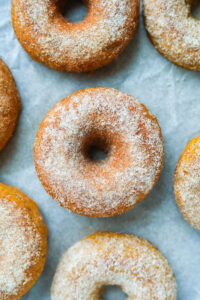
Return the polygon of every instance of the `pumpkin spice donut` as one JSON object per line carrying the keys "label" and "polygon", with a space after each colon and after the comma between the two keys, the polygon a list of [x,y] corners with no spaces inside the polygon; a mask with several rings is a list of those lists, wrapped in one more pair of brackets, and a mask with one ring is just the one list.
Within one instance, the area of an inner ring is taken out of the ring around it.
{"label": "pumpkin spice donut", "polygon": [[19,113],[21,109],[21,104],[19,94],[13,77],[10,71],[4,62],[0,59],[0,151],[4,148],[11,137],[14,131],[17,121]]}
{"label": "pumpkin spice donut", "polygon": [[64,1],[60,0],[12,0],[12,22],[15,33],[19,41],[23,47],[31,57],[33,59],[54,69],[72,72],[84,72],[94,70],[111,62],[120,54],[130,41],[134,35],[138,24],[139,14],[139,0],[85,0],[88,12],[86,18],[82,22],[76,23],[71,23],[66,19],[62,15],[61,7]]}
{"label": "pumpkin spice donut", "polygon": [[[39,179],[48,193],[63,207],[77,214],[94,217],[107,217],[123,213],[145,198],[157,181],[163,165],[163,142],[159,125],[156,118],[150,113],[144,105],[137,101],[134,97],[113,89],[99,87],[87,89],[74,93],[56,104],[45,117],[41,124],[36,137],[34,149],[34,160]],[[96,161],[92,159],[91,151],[94,146],[106,152],[107,156],[104,160]]]}
{"label": "pumpkin spice donut", "polygon": [[33,285],[39,277],[43,269],[46,257],[47,247],[47,228],[36,204],[24,194],[16,188],[0,183],[0,300],[15,300],[21,298]]}
{"label": "pumpkin spice donut", "polygon": [[195,229],[200,230],[200,169],[200,137],[196,137],[189,142],[182,154],[179,160],[175,171],[174,182],[174,189],[176,201],[179,207],[182,214],[189,224],[191,224]]}
{"label": "pumpkin spice donut", "polygon": [[191,70],[200,71],[200,22],[192,16],[191,10],[195,0],[143,0],[143,11],[146,29],[151,40],[154,45],[159,52],[174,63],[180,66]]}
{"label": "pumpkin spice donut", "polygon": [[66,251],[62,257],[56,271],[53,281],[51,292],[51,300],[101,300],[100,296],[103,291],[103,287],[107,285],[119,285],[128,296],[127,300],[142,299],[176,300],[176,283],[171,269],[167,261],[155,247],[149,242],[141,238],[131,235],[126,234],[108,233],[103,233],[96,233],[80,241]]}

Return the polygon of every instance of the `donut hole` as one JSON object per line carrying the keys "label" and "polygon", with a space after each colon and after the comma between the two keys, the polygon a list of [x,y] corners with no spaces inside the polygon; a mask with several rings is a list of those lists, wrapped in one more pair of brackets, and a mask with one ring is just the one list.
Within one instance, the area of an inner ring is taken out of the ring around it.
{"label": "donut hole", "polygon": [[78,23],[82,21],[86,18],[87,12],[87,8],[83,1],[79,0],[68,0],[60,2],[58,7],[63,17],[69,21],[67,22],[74,23]]}
{"label": "donut hole", "polygon": [[193,1],[192,0],[191,7],[191,13],[194,18],[198,20],[200,20],[200,1],[195,1],[197,0]]}
{"label": "donut hole", "polygon": [[93,146],[92,144],[88,150],[88,156],[90,160],[94,161],[98,161],[105,160],[107,156],[107,151],[106,151],[101,147],[100,147],[95,144]]}
{"label": "donut hole", "polygon": [[127,299],[128,297],[128,295],[123,292],[120,286],[119,286],[107,285],[109,286],[105,286],[103,292],[102,296],[102,300],[118,300]]}
{"label": "donut hole", "polygon": [[104,161],[109,157],[110,151],[110,145],[108,141],[104,135],[96,135],[93,133],[94,134],[89,134],[84,141],[82,148],[82,153],[85,158],[86,159],[93,162],[100,162]]}

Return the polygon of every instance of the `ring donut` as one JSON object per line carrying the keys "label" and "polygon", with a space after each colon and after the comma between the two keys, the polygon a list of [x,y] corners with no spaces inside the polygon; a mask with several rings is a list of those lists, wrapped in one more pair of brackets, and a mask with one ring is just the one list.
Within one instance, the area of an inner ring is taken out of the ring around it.
{"label": "ring donut", "polygon": [[79,242],[67,250],[62,257],[56,271],[53,281],[51,292],[51,299],[54,300],[95,300],[99,299],[105,285],[119,285],[128,296],[127,300],[142,299],[176,300],[176,283],[171,269],[167,261],[155,247],[149,242],[141,238],[132,235],[111,233],[96,233]]}
{"label": "ring donut", "polygon": [[159,52],[174,63],[180,66],[191,70],[200,71],[200,22],[191,15],[191,6],[196,1],[192,0],[143,0],[143,11],[146,29],[151,40],[154,45]]}
{"label": "ring donut", "polygon": [[54,69],[59,70],[74,72],[92,71],[113,61],[123,50],[131,40],[137,28],[139,16],[139,0],[85,0],[88,12],[86,18],[81,22],[73,24],[63,17],[60,8],[63,0],[12,0],[12,22],[15,33],[19,41],[23,47],[31,57],[33,59]]}
{"label": "ring donut", "polygon": [[[48,193],[62,206],[75,213],[93,217],[107,217],[123,213],[131,208],[149,193],[157,181],[163,165],[163,143],[160,128],[156,118],[150,113],[144,105],[137,101],[134,97],[113,89],[103,88],[90,88],[75,93],[57,103],[48,113],[41,124],[36,137],[34,149],[34,160],[39,179]],[[106,159],[97,162],[91,158],[90,151],[93,146],[104,150],[107,154]]]}
{"label": "ring donut", "polygon": [[200,137],[196,137],[189,142],[182,154],[180,158],[176,167],[174,179],[174,189],[176,201],[179,208],[182,214],[189,224],[191,224],[195,229],[200,230],[200,212],[199,214],[200,208]]}
{"label": "ring donut", "polygon": [[0,300],[16,300],[22,297],[34,284],[39,277],[43,269],[46,257],[47,247],[47,228],[36,204],[24,194],[16,188],[0,183]]}
{"label": "ring donut", "polygon": [[5,147],[12,135],[16,126],[17,121],[19,113],[21,109],[21,104],[19,94],[13,77],[10,71],[4,62],[0,58],[0,151]]}

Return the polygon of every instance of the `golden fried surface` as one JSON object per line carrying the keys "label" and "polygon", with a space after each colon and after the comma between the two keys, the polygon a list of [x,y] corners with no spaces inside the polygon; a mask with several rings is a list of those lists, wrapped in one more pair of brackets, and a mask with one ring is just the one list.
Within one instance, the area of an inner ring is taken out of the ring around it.
{"label": "golden fried surface", "polygon": [[200,72],[200,21],[193,17],[191,11],[191,5],[196,1],[194,0],[143,0],[143,12],[146,29],[151,40],[154,45],[159,52],[174,63],[182,67]]}
{"label": "golden fried surface", "polygon": [[24,194],[16,188],[0,183],[0,300],[15,300],[20,298],[33,286],[40,275],[43,269],[46,257],[47,247],[47,232],[48,230],[44,221],[36,204]]}
{"label": "golden fried surface", "polygon": [[[59,204],[75,213],[93,217],[107,217],[119,214],[128,210],[144,198],[152,189],[159,177],[162,168],[164,151],[161,130],[156,118],[149,112],[147,108],[133,97],[117,90],[106,88],[90,88],[75,93],[57,103],[48,113],[41,124],[36,137],[34,151],[35,166],[40,180],[46,190]],[[107,151],[107,156],[105,160],[96,162],[90,158],[89,154],[91,146],[97,146]]]}
{"label": "golden fried surface", "polygon": [[188,223],[190,223],[195,229],[200,230],[200,137],[196,137],[189,142],[182,154],[179,160],[175,171],[174,182],[174,191],[176,200],[181,212]]}
{"label": "golden fried surface", "polygon": [[75,72],[91,71],[109,63],[119,55],[127,45],[132,38],[137,28],[139,16],[139,0],[87,0],[86,4],[88,12],[86,18],[82,22],[73,24],[63,17],[61,9],[62,1],[50,0],[52,1],[42,0],[12,0],[12,22],[15,33],[20,43],[33,59],[46,65],[54,69]]}
{"label": "golden fried surface", "polygon": [[20,99],[16,85],[13,77],[10,71],[4,62],[0,59],[0,151],[3,149],[9,140],[13,133],[16,125],[19,113],[21,109],[21,104]]}
{"label": "golden fried surface", "polygon": [[141,238],[131,235],[125,234],[109,233],[106,232],[102,233],[96,233],[88,237],[77,243],[66,251],[62,257],[56,271],[52,286],[52,300],[78,300],[82,299],[87,300],[100,300],[104,285],[119,285],[128,296],[127,300],[134,300],[138,299],[143,300],[149,299],[160,300],[176,300],[176,284],[173,273],[167,261],[155,247],[149,242]]}

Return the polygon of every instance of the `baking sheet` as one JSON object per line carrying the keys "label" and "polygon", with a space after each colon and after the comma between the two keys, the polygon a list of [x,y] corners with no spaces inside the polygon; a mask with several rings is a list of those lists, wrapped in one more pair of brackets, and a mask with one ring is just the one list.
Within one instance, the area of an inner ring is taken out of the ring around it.
{"label": "baking sheet", "polygon": [[[17,129],[14,136],[8,145],[0,154],[0,180],[21,190],[37,202],[49,228],[49,239],[48,254],[44,272],[36,284],[22,299],[27,300],[50,300],[50,289],[54,271],[61,255],[68,247],[84,237],[96,231],[126,232],[138,235],[151,241],[167,258],[175,274],[178,287],[178,300],[200,300],[200,233],[196,231],[185,222],[176,206],[173,194],[173,174],[176,163],[187,142],[192,138],[200,134],[200,74],[182,69],[174,65],[159,54],[151,44],[146,35],[141,17],[137,33],[133,40],[117,60],[109,65],[90,74],[72,74],[53,71],[44,66],[32,61],[17,41],[12,28],[10,14],[10,0],[0,0],[0,55],[13,72],[20,92],[23,108]],[[133,209],[126,213],[116,217],[105,219],[93,219],[72,214],[57,205],[45,191],[41,185],[34,168],[33,153],[34,138],[40,123],[47,112],[54,104],[64,97],[78,90],[96,86],[102,86],[116,88],[133,95],[143,102],[158,119],[161,126],[165,145],[165,159],[163,172],[158,183],[150,195]],[[123,299],[122,295],[118,289],[108,289],[105,299]]]}

